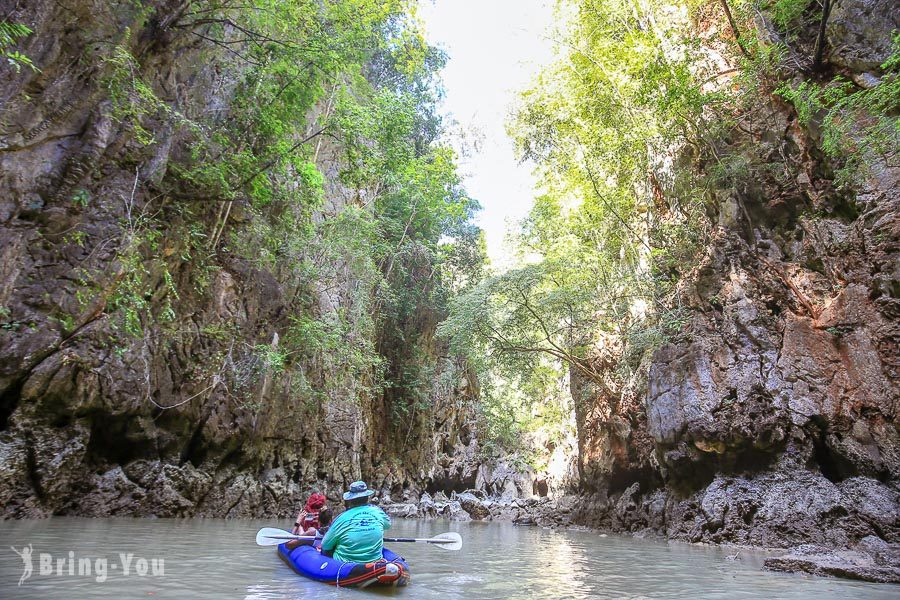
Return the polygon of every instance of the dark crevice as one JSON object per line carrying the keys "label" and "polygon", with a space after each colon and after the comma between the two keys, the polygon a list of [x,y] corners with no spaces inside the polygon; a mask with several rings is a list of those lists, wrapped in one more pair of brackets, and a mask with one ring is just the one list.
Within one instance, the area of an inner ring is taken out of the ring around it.
{"label": "dark crevice", "polygon": [[744,511],[741,515],[741,517],[746,525],[751,525],[758,511],[758,506],[752,505]]}
{"label": "dark crevice", "polygon": [[608,493],[612,495],[624,491],[636,482],[640,484],[640,490],[644,493],[659,487],[664,483],[656,470],[649,466],[642,467],[644,468],[629,469],[616,471],[610,475],[608,485]]}
{"label": "dark crevice", "polygon": [[460,493],[476,487],[476,478],[473,474],[473,476],[461,479],[456,479],[448,477],[443,477],[432,480],[426,487],[426,491],[432,496],[440,491],[448,494],[452,492]]}
{"label": "dark crevice", "polygon": [[94,415],[91,421],[91,431],[84,462],[96,467],[104,467],[110,465],[125,465],[137,459],[144,458],[152,458],[155,453],[155,445],[149,441],[137,438],[133,429],[137,425],[134,419],[129,416]]}
{"label": "dark crevice", "polygon": [[739,475],[747,476],[771,470],[775,462],[784,450],[785,443],[782,441],[764,449],[757,448],[748,442],[728,447],[723,454],[712,452],[703,454],[699,456],[687,454],[673,462],[669,462],[668,484],[679,496],[686,497],[709,486],[718,474],[730,476]]}
{"label": "dark crevice", "polygon": [[206,458],[208,448],[203,443],[203,429],[207,420],[203,418],[194,429],[188,442],[183,448],[180,454],[179,466],[182,466],[189,461],[194,467],[200,467]]}
{"label": "dark crevice", "polygon": [[688,460],[684,460],[670,466],[667,481],[668,485],[678,497],[685,498],[700,490],[707,488],[715,478],[717,469],[714,461],[693,462]]}
{"label": "dark crevice", "polygon": [[9,425],[9,419],[17,407],[21,398],[21,392],[26,378],[22,378],[12,383],[0,396],[0,431],[5,431]]}
{"label": "dark crevice", "polygon": [[[237,439],[233,439],[222,458],[218,462],[215,472],[218,473],[223,469],[228,467],[242,464],[244,457],[242,451],[242,447],[240,443]],[[300,470],[297,471],[298,483],[299,483]]]}
{"label": "dark crevice", "polygon": [[43,500],[45,495],[38,470],[36,458],[33,445],[33,440],[31,435],[26,433],[25,437],[26,445],[26,469],[29,482],[35,493],[35,495],[39,500]]}
{"label": "dark crevice", "polygon": [[833,483],[837,483],[859,474],[855,466],[848,460],[830,446],[828,442],[828,424],[824,417],[816,415],[810,419],[816,430],[810,434],[813,445],[812,461],[824,477]]}

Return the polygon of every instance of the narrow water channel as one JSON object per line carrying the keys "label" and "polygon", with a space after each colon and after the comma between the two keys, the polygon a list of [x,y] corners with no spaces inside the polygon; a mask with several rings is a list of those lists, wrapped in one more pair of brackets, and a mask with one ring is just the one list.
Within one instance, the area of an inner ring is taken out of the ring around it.
{"label": "narrow water channel", "polygon": [[[453,523],[438,521],[396,521],[392,535],[425,537],[450,530],[458,531],[464,538],[464,549],[458,553],[416,544],[395,544],[390,546],[407,558],[413,573],[411,586],[390,593],[407,599],[556,598],[813,598],[899,598],[900,587],[761,571],[762,556],[742,552],[735,561],[726,559],[735,551],[575,531],[551,531],[502,523]],[[382,592],[336,589],[300,578],[277,558],[275,547],[256,547],[253,536],[259,527],[285,525],[266,521],[190,519],[179,520],[54,518],[48,520],[0,522],[0,598],[239,598],[259,600],[304,598],[339,598],[347,600],[382,597]],[[32,574],[21,583],[24,562],[11,547],[20,552],[31,544]]]}

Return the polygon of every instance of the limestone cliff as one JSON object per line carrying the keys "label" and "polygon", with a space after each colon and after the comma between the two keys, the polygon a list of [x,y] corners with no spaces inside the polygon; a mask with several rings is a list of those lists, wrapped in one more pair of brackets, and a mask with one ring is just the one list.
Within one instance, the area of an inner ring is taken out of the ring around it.
{"label": "limestone cliff", "polygon": [[[679,277],[673,303],[686,317],[654,352],[626,332],[604,322],[606,307],[596,309],[591,351],[582,362],[567,360],[575,435],[568,457],[578,476],[570,478],[564,462],[538,477],[530,494],[527,473],[508,478],[510,485],[493,492],[484,483],[465,494],[423,497],[419,505],[397,507],[398,514],[444,514],[454,518],[508,518],[524,524],[577,524],[686,541],[796,549],[766,564],[771,568],[900,582],[900,437],[897,430],[900,395],[900,170],[897,163],[897,51],[891,35],[900,25],[891,2],[861,0],[838,3],[825,29],[815,3],[793,3],[806,14],[788,30],[774,23],[771,5],[730,26],[728,36],[740,36],[740,27],[756,27],[747,38],[731,39],[730,51],[717,44],[723,34],[706,12],[690,25],[722,80],[744,100],[724,135],[710,125],[701,137],[675,151],[658,178],[696,173],[709,185],[703,200],[710,226],[698,258],[685,268],[660,267],[661,277]],[[580,83],[594,80],[580,73],[556,81],[568,95],[589,94],[573,107],[556,97],[525,112],[530,137],[523,142],[536,159],[564,172],[569,163],[547,151],[577,127],[569,111],[602,121],[593,112],[577,113],[585,105],[603,111]],[[855,109],[830,117],[828,102],[809,101],[824,90],[837,97],[837,86],[859,99],[872,91],[886,98],[875,114]],[[549,331],[567,318],[548,313],[536,338],[501,337],[497,350],[513,347],[536,351],[559,340]],[[666,218],[666,193],[677,198],[679,190],[661,182],[654,203],[639,219]],[[592,66],[610,58],[604,51],[618,31],[609,21],[584,19],[592,32],[609,26]],[[567,58],[574,64],[595,40],[585,33]],[[878,119],[887,124],[877,150],[867,136]],[[576,3],[585,15],[601,14],[608,3]],[[520,295],[530,316],[539,311],[520,288],[499,288]],[[778,68],[761,67],[753,60],[768,53]],[[609,2],[614,24],[628,20]],[[540,445],[555,457],[565,444]],[[635,17],[632,28],[659,26]],[[816,62],[823,38],[829,53]]]}
{"label": "limestone cliff", "polygon": [[[681,281],[677,296],[689,316],[686,326],[653,354],[631,387],[603,387],[574,371],[568,379],[578,440],[553,446],[560,477],[552,480],[509,459],[483,460],[474,412],[479,382],[434,334],[441,310],[418,297],[402,316],[390,315],[364,267],[352,223],[338,245],[329,226],[346,213],[367,215],[377,191],[343,176],[348,157],[341,140],[322,135],[312,157],[323,178],[323,199],[308,215],[312,233],[288,252],[317,263],[316,276],[262,259],[270,242],[258,233],[284,214],[255,208],[245,196],[215,196],[189,185],[194,116],[214,115],[203,123],[226,126],[242,67],[227,44],[185,25],[191,2],[164,0],[119,6],[89,1],[0,1],[0,15],[34,29],[21,47],[39,69],[5,67],[0,76],[0,498],[6,518],[46,515],[279,516],[288,514],[313,486],[334,495],[353,478],[366,477],[400,515],[511,519],[526,523],[577,523],[630,532],[656,532],[678,540],[784,547],[813,543],[832,548],[856,546],[885,564],[900,541],[900,439],[896,427],[900,386],[900,175],[895,156],[866,154],[867,167],[853,186],[840,186],[817,119],[803,124],[795,107],[772,93],[760,94],[731,136],[715,141],[715,156],[684,156],[693,169],[726,171],[708,202],[714,232],[699,264]],[[869,90],[898,75],[881,71],[898,18],[887,0],[857,0],[836,6],[828,27],[829,69]],[[425,248],[413,244],[380,272],[428,295],[432,271]],[[336,347],[327,335],[285,356],[291,332],[313,330],[332,316],[342,324]],[[134,93],[158,99],[135,114],[123,114],[117,85],[124,73]],[[785,79],[806,77],[814,36],[800,37]],[[314,138],[319,117],[333,110],[333,87],[303,116]],[[378,360],[359,370],[353,349],[375,348]],[[757,23],[759,39],[775,44],[778,33],[762,15]],[[596,359],[596,371],[613,371],[618,358],[613,352]],[[808,564],[809,546],[783,564]]]}
{"label": "limestone cliff", "polygon": [[[679,297],[691,314],[686,328],[653,355],[645,389],[605,390],[572,373],[577,409],[582,503],[563,519],[626,531],[655,531],[680,540],[782,547],[812,543],[831,548],[900,542],[900,437],[896,426],[900,401],[900,200],[896,155],[867,155],[865,173],[853,187],[835,185],[835,166],[824,153],[821,124],[801,125],[794,107],[773,96],[756,104],[741,131],[717,147],[719,160],[739,159],[748,167],[713,194],[715,233],[702,261],[681,284]],[[864,86],[897,76],[878,69],[890,54],[890,33],[900,25],[888,2],[841,2],[828,27],[831,68]],[[760,15],[761,36],[771,33],[770,24]],[[869,576],[897,580],[895,574]]]}
{"label": "limestone cliff", "polygon": [[[447,479],[438,459],[473,436],[466,425],[476,385],[462,364],[432,337],[438,316],[425,303],[414,310],[415,319],[404,325],[408,343],[423,349],[415,366],[432,369],[434,385],[425,391],[432,405],[401,421],[369,371],[352,377],[347,355],[364,343],[376,348],[383,334],[369,317],[375,312],[372,282],[358,275],[358,256],[329,244],[327,226],[349,206],[365,212],[372,190],[346,185],[340,177],[346,160],[340,141],[323,137],[315,148],[315,165],[324,176],[324,200],[309,217],[321,227],[296,254],[315,257],[321,268],[314,278],[257,260],[264,249],[253,233],[278,214],[254,211],[245,196],[215,197],[185,186],[184,171],[193,151],[189,118],[205,118],[212,130],[229,122],[230,98],[245,66],[234,56],[235,42],[210,43],[219,24],[186,26],[213,10],[184,0],[133,3],[63,2],[0,2],[2,18],[34,30],[19,48],[38,69],[3,67],[0,75],[0,435],[0,514],[8,518],[50,515],[287,516],[314,487],[333,495],[360,476],[384,492],[421,491],[433,479]],[[337,350],[309,349],[286,365],[280,351],[298,315],[314,324],[331,315],[346,315]],[[124,114],[116,86],[123,69],[128,98],[141,114]],[[326,98],[307,117],[311,125],[329,106]]]}

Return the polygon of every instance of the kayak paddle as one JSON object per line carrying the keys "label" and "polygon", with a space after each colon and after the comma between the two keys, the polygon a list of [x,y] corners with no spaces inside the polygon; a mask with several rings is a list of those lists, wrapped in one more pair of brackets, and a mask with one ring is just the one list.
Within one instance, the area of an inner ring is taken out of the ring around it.
{"label": "kayak paddle", "polygon": [[[447,550],[459,550],[462,546],[462,539],[459,533],[453,532],[448,532],[429,538],[384,538],[384,542],[413,542],[433,544]],[[317,539],[313,536],[303,536],[291,534],[290,532],[276,528],[261,528],[257,534],[256,539],[256,543],[261,546],[266,546],[277,545],[290,540],[307,540],[311,541]]]}

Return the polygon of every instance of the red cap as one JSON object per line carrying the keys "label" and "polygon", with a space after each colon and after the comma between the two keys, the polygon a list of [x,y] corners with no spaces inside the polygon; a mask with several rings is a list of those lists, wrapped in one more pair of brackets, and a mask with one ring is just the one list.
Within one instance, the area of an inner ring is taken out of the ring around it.
{"label": "red cap", "polygon": [[325,505],[327,501],[326,497],[322,494],[318,493],[311,494],[306,503],[305,510],[310,511],[318,511],[322,509]]}

